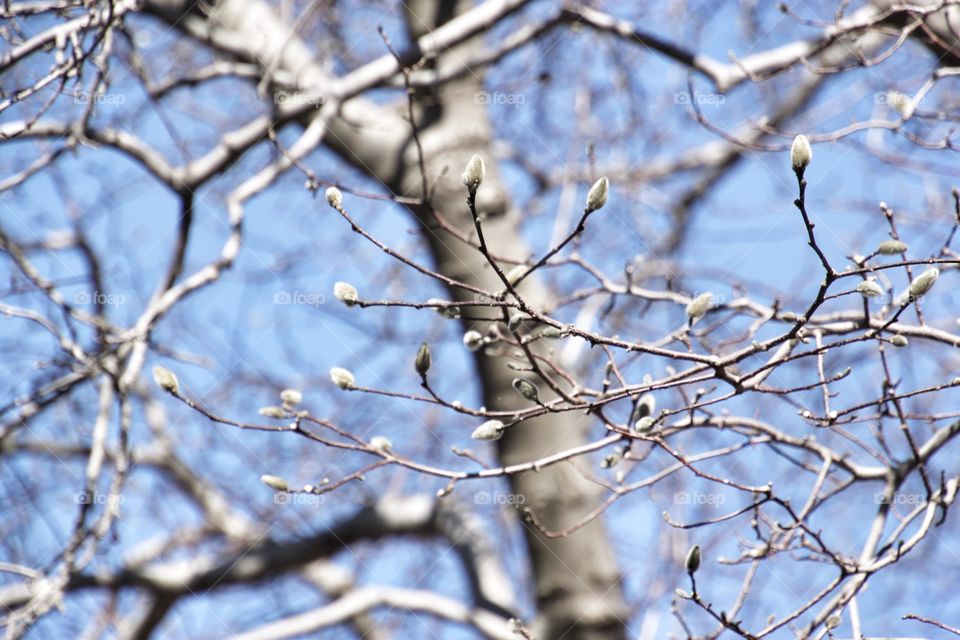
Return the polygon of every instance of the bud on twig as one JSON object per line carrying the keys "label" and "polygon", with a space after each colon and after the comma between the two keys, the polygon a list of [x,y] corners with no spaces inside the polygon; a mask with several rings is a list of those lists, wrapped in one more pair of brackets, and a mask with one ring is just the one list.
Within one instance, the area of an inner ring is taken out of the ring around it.
{"label": "bud on twig", "polygon": [[881,242],[876,249],[876,253],[883,255],[895,255],[903,253],[908,250],[908,245],[900,240],[891,239]]}
{"label": "bud on twig", "polygon": [[685,567],[688,573],[692,575],[694,573],[699,569],[701,562],[701,551],[699,545],[695,544],[691,548],[688,553],[685,560]]}
{"label": "bud on twig", "polygon": [[302,394],[299,390],[291,389],[285,389],[281,391],[280,397],[283,403],[289,405],[298,405],[302,400]]}
{"label": "bud on twig", "polygon": [[337,187],[331,186],[325,191],[326,200],[331,207],[338,210],[342,208],[342,193]]}
{"label": "bud on twig", "polygon": [[260,408],[258,412],[261,416],[274,419],[281,419],[286,417],[286,412],[282,408],[274,406],[267,406]]}
{"label": "bud on twig", "polygon": [[591,212],[601,209],[607,201],[609,189],[609,182],[607,177],[603,177],[596,181],[589,191],[587,198],[587,210]]}
{"label": "bud on twig", "polygon": [[539,391],[537,386],[533,383],[523,378],[516,378],[512,381],[512,385],[517,392],[523,397],[534,402],[539,402]]}
{"label": "bud on twig", "polygon": [[474,154],[467,163],[464,173],[462,175],[462,179],[471,194],[475,194],[476,190],[482,182],[485,176],[485,164],[481,156]]}
{"label": "bud on twig", "polygon": [[286,480],[277,476],[266,474],[260,477],[260,479],[266,486],[279,492],[286,492],[289,490],[289,486]]}
{"label": "bud on twig", "polygon": [[339,281],[334,284],[334,295],[337,300],[344,303],[348,306],[352,306],[358,302],[359,298],[358,290],[352,285],[345,282]]}
{"label": "bud on twig", "polygon": [[152,372],[155,383],[165,391],[175,394],[179,394],[179,383],[175,374],[169,370],[159,365],[153,368]]}
{"label": "bud on twig", "polygon": [[867,280],[859,283],[855,290],[868,298],[881,296],[884,292],[883,288],[873,280]]}
{"label": "bud on twig", "polygon": [[796,136],[791,146],[791,162],[794,171],[801,175],[812,160],[812,148],[806,136],[801,134]]}
{"label": "bud on twig", "polygon": [[494,419],[485,422],[474,430],[471,437],[477,440],[496,440],[501,437],[505,428],[503,422],[499,420]]}
{"label": "bud on twig", "polygon": [[891,344],[896,347],[901,348],[908,346],[908,340],[904,335],[897,334],[892,336],[890,340]]}
{"label": "bud on twig", "polygon": [[693,299],[686,307],[686,313],[691,324],[696,320],[705,315],[711,307],[713,299],[713,293],[706,292]]}
{"label": "bud on twig", "polygon": [[348,389],[355,386],[355,377],[349,370],[339,367],[333,367],[330,371],[330,377],[334,384],[335,384],[342,389]]}
{"label": "bud on twig", "polygon": [[463,344],[470,352],[476,352],[483,345],[484,341],[483,335],[479,332],[475,330],[468,330],[463,337]]}
{"label": "bud on twig", "polygon": [[378,452],[385,453],[392,449],[392,444],[390,440],[384,436],[376,436],[370,439],[370,447]]}
{"label": "bud on twig", "polygon": [[424,379],[431,365],[431,353],[427,343],[423,342],[420,346],[416,355],[415,362],[415,368],[418,374]]}
{"label": "bud on twig", "polygon": [[925,295],[932,287],[939,275],[939,269],[932,267],[915,278],[911,283],[908,290],[911,297],[916,298]]}

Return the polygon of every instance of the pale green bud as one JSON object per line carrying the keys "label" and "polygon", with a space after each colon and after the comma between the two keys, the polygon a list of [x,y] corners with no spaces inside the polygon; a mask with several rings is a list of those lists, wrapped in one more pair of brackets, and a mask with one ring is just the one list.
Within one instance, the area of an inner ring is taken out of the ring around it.
{"label": "pale green bud", "polygon": [[867,280],[859,283],[855,290],[860,293],[865,297],[877,297],[883,295],[884,291],[882,287],[873,280]]}
{"label": "pale green bud", "polygon": [[602,177],[596,181],[589,191],[587,198],[587,210],[594,211],[601,209],[607,201],[609,189],[609,182],[607,177]]}
{"label": "pale green bud", "polygon": [[330,377],[334,384],[343,389],[348,389],[355,386],[355,377],[349,370],[339,367],[333,367],[330,371]]}
{"label": "pale green bud", "polygon": [[644,416],[635,422],[634,426],[634,430],[639,433],[644,433],[650,431],[653,427],[655,423],[655,419],[649,416]]}
{"label": "pale green bud", "polygon": [[512,381],[512,385],[517,392],[524,398],[535,402],[539,402],[539,391],[537,386],[532,382],[523,378],[516,378]]}
{"label": "pale green bud", "polygon": [[512,285],[516,284],[529,268],[525,265],[521,264],[513,267],[510,271],[505,274],[508,282]]}
{"label": "pale green bud", "polygon": [[493,419],[485,422],[474,430],[471,436],[475,440],[498,440],[502,435],[505,427],[503,422],[499,420]]}
{"label": "pale green bud", "polygon": [[175,374],[169,370],[159,365],[154,367],[152,371],[154,380],[157,385],[164,390],[173,394],[177,394],[179,391],[179,383]]}
{"label": "pale green bud", "polygon": [[289,486],[286,480],[277,476],[267,474],[260,476],[260,479],[265,485],[274,490],[280,492],[285,492],[289,490]]}
{"label": "pale green bud", "polygon": [[[460,317],[459,307],[453,306],[449,306],[445,307],[434,307],[438,314],[451,319],[456,319]],[[427,304],[443,304],[447,302],[436,298],[432,298],[427,301]]]}
{"label": "pale green bud", "polygon": [[271,406],[266,406],[259,409],[259,414],[265,417],[275,419],[281,419],[286,417],[286,413],[281,407]]}
{"label": "pale green bud", "polygon": [[915,278],[911,283],[908,290],[911,297],[915,298],[925,295],[932,287],[939,275],[939,269],[932,267]]}
{"label": "pale green bud", "polygon": [[475,352],[483,346],[484,342],[484,338],[482,334],[475,330],[468,330],[463,336],[463,344],[470,352]]}
{"label": "pale green bud", "polygon": [[901,348],[908,346],[908,339],[902,335],[898,334],[891,337],[890,341],[892,345],[896,347]]}
{"label": "pale green bud", "polygon": [[876,253],[883,255],[895,255],[905,253],[908,249],[908,245],[900,240],[891,239],[882,242],[877,246]]}
{"label": "pale green bud", "polygon": [[794,171],[802,173],[811,162],[813,153],[812,148],[806,136],[801,134],[796,136],[791,146],[791,162]]}
{"label": "pale green bud", "polygon": [[431,365],[431,353],[428,344],[424,341],[420,346],[416,355],[415,362],[415,368],[417,372],[421,377],[425,377]]}
{"label": "pale green bud", "polygon": [[713,299],[713,293],[707,292],[699,295],[686,305],[686,313],[691,322],[701,317],[707,313],[711,307]]}

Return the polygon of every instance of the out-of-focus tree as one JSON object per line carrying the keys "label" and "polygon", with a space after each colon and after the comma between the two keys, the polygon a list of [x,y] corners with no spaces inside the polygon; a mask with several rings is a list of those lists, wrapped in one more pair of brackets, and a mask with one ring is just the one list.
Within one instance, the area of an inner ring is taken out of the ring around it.
{"label": "out-of-focus tree", "polygon": [[960,69],[960,2],[945,0],[793,3],[464,1],[8,0],[0,56],[0,248],[4,273],[0,473],[4,510],[0,597],[6,637],[489,637],[493,638],[828,637],[958,634],[956,519],[950,511],[960,481],[955,233],[960,222],[955,133]]}

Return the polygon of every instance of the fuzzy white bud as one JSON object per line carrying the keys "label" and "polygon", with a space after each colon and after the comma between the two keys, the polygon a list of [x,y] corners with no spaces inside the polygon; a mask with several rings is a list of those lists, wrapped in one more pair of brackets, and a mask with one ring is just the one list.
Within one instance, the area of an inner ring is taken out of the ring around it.
{"label": "fuzzy white bud", "polygon": [[535,402],[539,402],[539,391],[537,386],[532,382],[523,378],[516,378],[512,381],[512,385],[517,392],[524,398]]}
{"label": "fuzzy white bud", "polygon": [[339,367],[333,367],[330,371],[330,377],[334,384],[343,389],[348,389],[355,386],[355,377],[349,370]]}
{"label": "fuzzy white bud", "polygon": [[501,437],[505,428],[503,422],[499,420],[493,419],[485,422],[475,429],[471,436],[473,439],[480,440],[496,440]]}
{"label": "fuzzy white bud", "polygon": [[346,282],[339,281],[334,284],[334,295],[337,300],[344,303],[348,306],[352,306],[358,302],[359,298],[358,290],[352,285]]}
{"label": "fuzzy white bud", "polygon": [[153,368],[152,372],[155,383],[165,391],[175,394],[179,393],[179,383],[175,374],[169,370],[159,365]]}
{"label": "fuzzy white bud", "polygon": [[812,148],[806,136],[801,134],[796,136],[791,146],[791,161],[794,172],[803,172],[810,163],[813,155]]}
{"label": "fuzzy white bud", "polygon": [[908,339],[902,335],[898,334],[891,337],[890,341],[892,345],[896,347],[901,348],[908,346]]}
{"label": "fuzzy white bud", "polygon": [[281,407],[271,406],[266,406],[259,409],[259,414],[264,417],[275,419],[281,419],[286,417],[286,412]]}
{"label": "fuzzy white bud", "polygon": [[292,405],[296,405],[302,402],[302,394],[299,390],[291,389],[285,389],[281,391],[280,398],[284,404]]}
{"label": "fuzzy white bud", "polygon": [[883,288],[873,280],[867,280],[859,283],[855,290],[863,296],[869,298],[881,296],[884,292]]}
{"label": "fuzzy white bud", "polygon": [[527,272],[528,268],[526,265],[521,264],[513,267],[510,271],[505,274],[507,280],[511,286],[516,284],[525,273]]}
{"label": "fuzzy white bud", "polygon": [[468,330],[463,336],[463,344],[470,352],[475,352],[483,346],[484,342],[484,338],[482,334],[475,330]]}
{"label": "fuzzy white bud", "polygon": [[481,156],[474,154],[467,163],[465,170],[462,175],[463,182],[471,192],[475,192],[485,177],[485,164]]}
{"label": "fuzzy white bud", "polygon": [[342,193],[336,186],[331,186],[325,191],[326,200],[331,207],[339,210],[342,206]]}
{"label": "fuzzy white bud", "polygon": [[876,253],[883,255],[895,255],[903,253],[908,250],[908,245],[900,240],[891,239],[881,242],[876,249]]}
{"label": "fuzzy white bud", "polygon": [[908,290],[909,294],[912,298],[923,296],[931,289],[938,277],[940,272],[937,268],[933,267],[927,270],[915,278],[911,283]]}
{"label": "fuzzy white bud", "polygon": [[289,490],[289,486],[286,480],[277,476],[266,474],[260,477],[260,479],[266,486],[279,492],[285,492]]}
{"label": "fuzzy white bud", "polygon": [[713,300],[713,294],[709,292],[706,292],[693,299],[686,307],[686,313],[691,322],[701,317],[707,313],[711,307]]}
{"label": "fuzzy white bud", "polygon": [[590,211],[595,211],[601,209],[605,204],[607,200],[609,191],[609,182],[607,177],[602,177],[596,181],[588,192],[586,208]]}
{"label": "fuzzy white bud", "polygon": [[375,450],[380,452],[385,453],[392,449],[392,444],[390,440],[383,436],[376,436],[370,439],[370,447]]}
{"label": "fuzzy white bud", "polygon": [[650,416],[644,416],[635,422],[634,426],[634,430],[639,433],[644,433],[650,431],[653,427],[655,423],[655,419]]}

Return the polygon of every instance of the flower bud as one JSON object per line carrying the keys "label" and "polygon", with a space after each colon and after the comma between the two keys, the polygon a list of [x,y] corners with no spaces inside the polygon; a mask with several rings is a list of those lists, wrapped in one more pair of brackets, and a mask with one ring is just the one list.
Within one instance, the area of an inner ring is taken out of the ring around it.
{"label": "flower bud", "polygon": [[890,341],[892,345],[896,347],[901,348],[908,346],[908,339],[902,335],[898,334],[891,337]]}
{"label": "flower bud", "polygon": [[596,181],[589,191],[587,198],[587,210],[592,212],[601,209],[607,201],[609,189],[609,182],[607,177],[602,177]]}
{"label": "flower bud", "polygon": [[908,245],[900,240],[891,239],[881,242],[876,248],[875,252],[882,255],[895,255],[905,253],[908,249]]}
{"label": "flower bud", "polygon": [[302,400],[302,394],[299,390],[291,389],[285,389],[281,392],[280,397],[283,403],[289,405],[298,405]]}
{"label": "flower bud", "polygon": [[[444,307],[433,307],[442,316],[452,319],[458,319],[460,315],[459,307],[455,306],[448,306]],[[428,305],[446,304],[446,301],[436,298],[432,298],[426,301]]]}
{"label": "flower bud", "polygon": [[507,280],[511,286],[513,285],[527,272],[528,268],[526,265],[521,264],[513,267],[510,271],[505,274]]}
{"label": "flower bud", "polygon": [[873,280],[867,280],[859,283],[855,290],[868,298],[881,296],[884,292],[883,288]]}
{"label": "flower bud", "polygon": [[633,423],[645,417],[652,416],[656,406],[656,401],[654,396],[649,393],[644,393],[638,399],[633,409],[631,417],[631,422]]}
{"label": "flower bud", "polygon": [[701,551],[699,545],[695,544],[691,548],[688,553],[685,560],[685,567],[688,573],[691,574],[695,573],[699,569],[701,562]]}
{"label": "flower bud", "polygon": [[371,439],[369,444],[371,448],[381,453],[385,453],[392,449],[392,444],[390,440],[383,436],[376,436]]}
{"label": "flower bud", "polygon": [[286,412],[281,407],[271,406],[266,406],[259,409],[259,414],[264,417],[276,419],[281,419],[286,417]]}
{"label": "flower bud", "polygon": [[516,312],[510,316],[507,325],[509,331],[514,332],[519,328],[522,323],[524,319],[524,315],[520,312]]}
{"label": "flower bud", "polygon": [[415,362],[415,368],[417,372],[421,377],[425,377],[431,365],[431,353],[427,343],[423,342],[420,346],[416,355]]}
{"label": "flower bud", "polygon": [[503,422],[499,420],[493,419],[485,422],[474,430],[471,437],[477,440],[496,440],[501,437],[505,428]]}
{"label": "flower bud", "polygon": [[342,389],[348,389],[355,386],[355,377],[349,370],[339,367],[333,367],[330,371],[330,377],[334,384],[335,384]]}
{"label": "flower bud", "polygon": [[794,172],[802,173],[812,160],[812,148],[806,136],[801,134],[796,136],[791,146],[791,161]]}
{"label": "flower bud", "polygon": [[334,284],[334,295],[337,300],[349,306],[356,304],[359,299],[359,295],[357,289],[352,285],[345,282],[339,281]]}
{"label": "flower bud", "polygon": [[326,200],[331,207],[338,210],[342,207],[342,193],[337,187],[331,186],[325,191]]}
{"label": "flower bud", "polygon": [[650,416],[645,416],[637,420],[634,424],[634,430],[639,433],[645,433],[650,431],[653,427],[655,423],[655,419]]}
{"label": "flower bud", "polygon": [[484,342],[484,338],[482,334],[475,330],[468,330],[463,336],[463,344],[470,352],[475,352],[483,346]]}
{"label": "flower bud", "polygon": [[289,490],[289,486],[286,480],[277,476],[266,474],[260,477],[260,479],[266,486],[279,492],[286,492]]}
{"label": "flower bud", "polygon": [[485,164],[481,156],[474,154],[468,162],[462,177],[463,182],[471,193],[475,193],[476,190],[482,182],[485,176]]}
{"label": "flower bud", "polygon": [[706,292],[693,299],[686,307],[686,313],[691,323],[706,314],[711,307],[713,299],[713,293]]}
{"label": "flower bud", "polygon": [[539,402],[539,391],[537,386],[532,382],[523,378],[515,378],[512,382],[513,387],[521,396],[530,401]]}
{"label": "flower bud", "polygon": [[169,370],[159,365],[153,368],[152,372],[155,383],[165,391],[175,394],[179,393],[179,383],[175,374]]}
{"label": "flower bud", "polygon": [[925,295],[932,287],[939,275],[939,269],[932,267],[927,270],[915,278],[911,283],[908,290],[911,297],[914,298]]}

